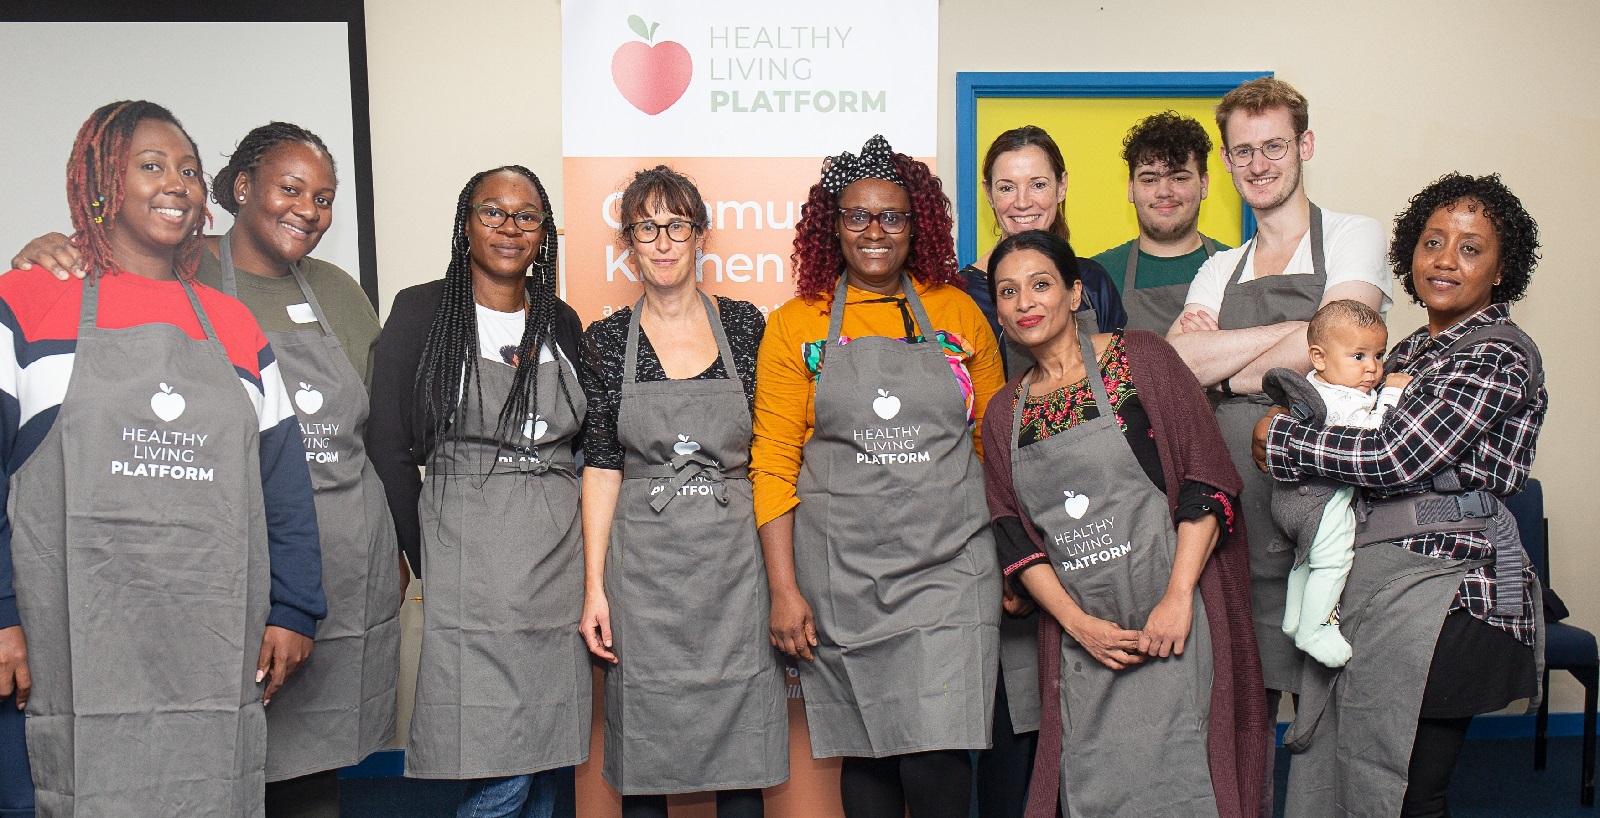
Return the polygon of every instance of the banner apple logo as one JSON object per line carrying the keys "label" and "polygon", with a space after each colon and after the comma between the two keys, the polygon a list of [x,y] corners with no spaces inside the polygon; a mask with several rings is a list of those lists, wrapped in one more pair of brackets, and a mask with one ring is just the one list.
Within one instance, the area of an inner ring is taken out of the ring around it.
{"label": "banner apple logo", "polygon": [[317,413],[323,405],[323,396],[321,392],[312,388],[305,382],[299,382],[300,390],[295,393],[294,400],[297,407],[308,415]]}
{"label": "banner apple logo", "polygon": [[1081,519],[1088,510],[1089,500],[1084,494],[1076,494],[1071,491],[1063,491],[1066,498],[1064,502],[1064,510],[1075,519]]}
{"label": "banner apple logo", "polygon": [[164,422],[170,422],[182,415],[186,408],[186,402],[182,395],[173,391],[172,387],[163,382],[159,384],[160,390],[151,397],[150,404],[153,412]]}
{"label": "banner apple logo", "polygon": [[687,89],[692,77],[692,59],[686,48],[679,43],[671,40],[654,43],[652,38],[659,23],[646,24],[638,15],[629,15],[628,26],[647,42],[630,41],[619,47],[612,57],[611,66],[614,83],[624,98],[640,111],[653,116],[665,111],[679,100]]}
{"label": "banner apple logo", "polygon": [[890,420],[897,415],[901,407],[901,402],[899,398],[890,394],[885,389],[877,389],[877,397],[873,400],[872,407],[875,413],[883,420]]}

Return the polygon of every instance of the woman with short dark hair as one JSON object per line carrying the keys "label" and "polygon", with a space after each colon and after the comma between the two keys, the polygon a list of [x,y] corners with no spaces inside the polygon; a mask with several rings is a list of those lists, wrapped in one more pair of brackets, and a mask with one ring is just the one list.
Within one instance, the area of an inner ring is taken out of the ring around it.
{"label": "woman with short dark hair", "polygon": [[[1510,304],[1523,298],[1538,257],[1538,225],[1497,175],[1477,177],[1451,173],[1423,188],[1397,218],[1389,256],[1395,275],[1415,302],[1427,307],[1428,323],[1394,347],[1387,368],[1413,377],[1379,428],[1315,427],[1277,410],[1255,425],[1256,461],[1278,481],[1319,475],[1361,487],[1365,521],[1357,526],[1355,558],[1341,601],[1341,630],[1351,642],[1352,657],[1332,686],[1333,671],[1309,663],[1299,714],[1288,738],[1303,751],[1290,770],[1288,813],[1315,817],[1345,813],[1448,816],[1445,793],[1472,717],[1539,694],[1536,654],[1542,649],[1537,583],[1501,499],[1522,490],[1548,404],[1537,346],[1510,319]],[[1420,507],[1478,508],[1476,518],[1434,513],[1417,514]],[[1349,746],[1363,747],[1360,773],[1346,770]]]}
{"label": "woman with short dark hair", "polygon": [[583,516],[587,582],[581,630],[592,654],[605,662],[605,779],[622,794],[624,818],[667,818],[667,794],[716,790],[718,818],[755,818],[763,814],[762,790],[788,779],[787,707],[780,659],[764,636],[769,606],[748,470],[757,351],[765,322],[760,310],[748,302],[706,296],[697,285],[697,268],[709,221],[703,197],[690,179],[663,165],[637,173],[620,198],[621,237],[644,292],[636,303],[592,324],[585,333],[580,375],[590,402],[584,432]]}

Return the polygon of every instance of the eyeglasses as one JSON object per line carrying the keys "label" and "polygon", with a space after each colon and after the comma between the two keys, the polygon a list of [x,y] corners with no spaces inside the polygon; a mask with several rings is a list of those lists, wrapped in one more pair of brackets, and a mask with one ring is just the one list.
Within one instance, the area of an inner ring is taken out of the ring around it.
{"label": "eyeglasses", "polygon": [[542,224],[546,214],[538,209],[532,209],[511,213],[493,204],[480,204],[471,206],[481,224],[490,229],[500,228],[509,217],[517,228],[525,232],[532,232]]}
{"label": "eyeglasses", "polygon": [[912,218],[912,213],[894,210],[885,210],[875,214],[863,208],[839,208],[838,212],[845,228],[852,232],[864,232],[875,220],[886,234],[898,234],[904,231]]}
{"label": "eyeglasses", "polygon": [[653,243],[663,230],[671,241],[679,243],[689,240],[700,227],[698,223],[676,219],[666,224],[662,224],[651,221],[644,221],[632,223],[625,228],[637,243]]}
{"label": "eyeglasses", "polygon": [[1299,138],[1299,133],[1292,141],[1279,138],[1270,140],[1258,147],[1243,145],[1236,146],[1228,150],[1227,154],[1232,165],[1242,167],[1248,165],[1252,162],[1254,154],[1258,151],[1269,161],[1275,161],[1283,158],[1287,153],[1289,149]]}

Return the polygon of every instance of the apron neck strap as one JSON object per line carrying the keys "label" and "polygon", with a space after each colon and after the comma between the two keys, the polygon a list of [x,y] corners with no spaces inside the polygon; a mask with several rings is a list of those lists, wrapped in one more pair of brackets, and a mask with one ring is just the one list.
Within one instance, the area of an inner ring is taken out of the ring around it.
{"label": "apron neck strap", "polygon": [[[97,271],[84,279],[80,305],[79,337],[96,328],[100,293],[99,288],[103,273]],[[192,285],[182,275],[176,275],[176,279],[182,287],[207,339],[221,345],[217,334]]]}
{"label": "apron neck strap", "polygon": [[1128,249],[1122,293],[1131,293],[1135,288],[1136,284],[1138,260],[1140,252],[1139,239],[1136,237],[1125,245]]}
{"label": "apron neck strap", "polygon": [[1201,233],[1200,238],[1208,259],[1213,256],[1218,252],[1217,246],[1213,240]]}
{"label": "apron neck strap", "polygon": [[[1081,353],[1085,368],[1085,375],[1096,402],[1096,407],[1100,417],[1109,417],[1111,410],[1111,402],[1100,373],[1090,334],[1080,322],[1078,332]],[[1028,394],[1028,388],[1037,369],[1037,365],[1031,368],[1022,380],[1012,419],[1010,441],[1013,452],[1018,448],[1023,410]]]}
{"label": "apron neck strap", "polygon": [[[718,348],[719,355],[723,362],[727,377],[732,380],[740,380],[740,372],[732,354],[729,342],[711,298],[701,291],[697,290]],[[637,363],[640,334],[640,318],[645,299],[642,295],[634,304],[630,314],[625,345],[622,378],[624,382],[637,383]]]}
{"label": "apron neck strap", "polygon": [[[1309,231],[1314,275],[1321,281],[1326,281],[1326,267],[1322,213],[1319,207],[1309,201]],[[1255,240],[1253,236],[1235,268],[1231,283],[1238,285],[1246,264],[1254,247]]]}
{"label": "apron neck strap", "polygon": [[[902,271],[900,278],[902,294],[924,340],[932,342],[934,329],[915,289],[913,280]],[[848,275],[845,271],[840,276],[830,310],[830,323],[826,345],[836,345],[842,332],[842,324],[848,285]],[[913,339],[907,338],[908,343]]]}
{"label": "apron neck strap", "polygon": [[[237,272],[233,262],[231,250],[231,229],[221,237],[219,244],[219,259],[222,275],[222,291],[232,297],[238,298]],[[289,270],[316,319],[325,336],[334,336],[334,332],[322,309],[316,296],[300,271],[297,263],[290,263]]]}

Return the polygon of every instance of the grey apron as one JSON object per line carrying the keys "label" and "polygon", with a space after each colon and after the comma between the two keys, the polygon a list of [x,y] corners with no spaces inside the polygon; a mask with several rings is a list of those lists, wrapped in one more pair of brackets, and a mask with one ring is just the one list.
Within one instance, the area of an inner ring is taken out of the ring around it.
{"label": "grey apron", "polygon": [[700,294],[727,377],[637,382],[641,300],[632,309],[625,349],[616,434],[625,451],[622,481],[607,551],[605,585],[612,604],[613,646],[621,662],[605,667],[605,779],[623,795],[765,788],[788,779],[787,697],[779,659],[766,634],[770,610],[765,569],[756,528],[748,466],[752,427],[750,407],[729,342],[709,297]]}
{"label": "grey apron", "polygon": [[[416,695],[405,760],[407,777],[459,779],[520,775],[582,763],[588,756],[592,681],[587,649],[578,630],[584,586],[577,481],[570,441],[579,434],[585,402],[560,348],[551,341],[555,359],[538,365],[537,409],[522,427],[523,446],[506,448],[497,441],[496,422],[513,383],[513,367],[480,359],[482,413],[470,389],[453,420],[461,428],[438,439],[420,503],[425,614]],[[566,380],[568,396],[564,398],[557,378]]]}
{"label": "grey apron", "polygon": [[[1139,239],[1135,238],[1124,245],[1128,252],[1121,294],[1123,305],[1128,316],[1127,330],[1147,330],[1164,336],[1183,312],[1189,287],[1188,283],[1166,285],[1141,289],[1136,288],[1138,262],[1140,254]],[[1211,239],[1202,234],[1201,241],[1208,258],[1216,254],[1218,248]]]}
{"label": "grey apron", "polygon": [[[1064,633],[1061,644],[1059,705],[1062,713],[1061,802],[1064,816],[1218,816],[1207,745],[1213,659],[1206,613],[1197,587],[1193,594],[1193,618],[1184,653],[1113,672]],[[1084,612],[1128,630],[1140,630],[1166,592],[1176,554],[1176,537],[1166,496],[1153,485],[1128,446],[1111,407],[1088,332],[1080,328],[1079,335],[1086,371],[1100,416],[1019,449],[1023,401],[1017,402],[1010,434],[1013,485],[1019,504],[1043,539],[1058,580]],[[1024,397],[1033,375],[1021,382]]]}
{"label": "grey apron", "polygon": [[[274,781],[355,764],[393,739],[396,725],[400,601],[396,535],[381,483],[366,456],[363,435],[370,407],[366,389],[322,310],[316,296],[296,267],[290,269],[318,324],[306,330],[266,333],[296,410],[314,488],[322,559],[322,579],[329,615],[318,626],[313,654],[276,694],[267,710],[268,738],[267,779]],[[224,293],[237,296],[236,272],[232,261],[230,235],[224,235],[219,249]]]}
{"label": "grey apron", "polygon": [[[1341,669],[1327,668],[1314,661],[1306,660],[1297,715],[1283,742],[1298,754],[1290,770],[1285,814],[1293,816],[1398,816],[1405,791],[1416,725],[1438,636],[1465,573],[1488,562],[1433,558],[1389,542],[1358,546],[1341,601],[1341,630],[1353,645],[1352,659]],[[1543,667],[1543,615],[1540,589],[1533,590],[1537,666]]]}
{"label": "grey apron", "polygon": [[[1255,467],[1251,452],[1251,439],[1255,425],[1272,405],[1264,394],[1256,393],[1220,399],[1212,395],[1216,417],[1232,459],[1244,482],[1239,501],[1249,540],[1253,616],[1265,686],[1269,690],[1298,692],[1303,654],[1282,630],[1287,593],[1287,578],[1294,562],[1294,540],[1278,528],[1271,515],[1272,478]],[[1239,281],[1254,245],[1253,238],[1244,248],[1234,272],[1227,283],[1216,323],[1223,330],[1264,326],[1287,321],[1309,321],[1321,304],[1326,282],[1326,271],[1321,210],[1311,203],[1309,233],[1314,273],[1260,276],[1243,283]]]}
{"label": "grey apron", "polygon": [[990,742],[1000,609],[1000,582],[979,461],[972,442],[963,395],[910,279],[902,276],[902,289],[926,342],[912,345],[891,337],[867,336],[839,345],[847,285],[842,275],[831,306],[830,327],[815,396],[815,428],[803,448],[794,537],[797,582],[814,613],[819,642],[813,662],[798,662],[813,756],[886,756],[926,750],[987,748]]}
{"label": "grey apron", "polygon": [[99,284],[85,280],[72,375],[55,423],[35,454],[12,478],[9,509],[18,602],[28,641],[34,686],[27,710],[27,737],[39,816],[262,816],[266,728],[255,672],[270,604],[269,552],[261,483],[257,413],[190,284],[181,282],[208,339],[198,342],[173,325],[156,323],[115,330],[96,328]]}

